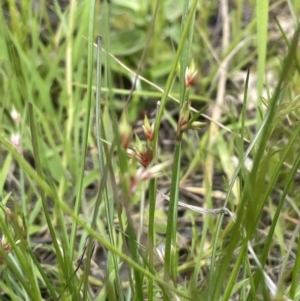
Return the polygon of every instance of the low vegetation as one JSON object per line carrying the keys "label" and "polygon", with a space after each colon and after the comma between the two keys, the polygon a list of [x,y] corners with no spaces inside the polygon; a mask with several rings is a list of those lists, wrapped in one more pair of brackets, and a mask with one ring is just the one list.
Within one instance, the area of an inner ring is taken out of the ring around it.
{"label": "low vegetation", "polygon": [[300,27],[299,23],[300,5],[297,1],[245,1],[239,0],[205,1],[189,0],[139,1],[135,0],[89,1],[71,1],[3,0],[0,7],[0,191],[1,201],[0,286],[1,300],[223,300],[300,300],[299,278],[300,264],[299,232],[300,204],[299,82],[300,78],[299,49]]}

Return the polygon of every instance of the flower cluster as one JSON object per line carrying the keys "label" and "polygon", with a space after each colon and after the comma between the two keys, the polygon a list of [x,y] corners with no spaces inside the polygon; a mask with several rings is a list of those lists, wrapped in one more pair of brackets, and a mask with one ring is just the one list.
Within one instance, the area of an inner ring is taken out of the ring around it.
{"label": "flower cluster", "polygon": [[[12,143],[19,153],[22,153],[21,136],[19,131],[16,131],[18,132],[12,134],[10,139],[11,143]],[[10,113],[10,117],[11,115],[12,121],[13,121],[18,129],[21,121],[21,116],[19,112],[18,112],[14,107]]]}
{"label": "flower cluster", "polygon": [[[128,116],[126,111],[124,111],[120,119],[119,128],[120,140],[122,145],[128,156],[132,159],[130,167],[130,193],[135,193],[138,184],[143,180],[150,179],[158,176],[165,166],[165,164],[169,164],[169,162],[155,166],[151,166],[153,159],[153,141],[156,134],[155,132],[155,123],[150,121],[145,113],[144,122],[142,126],[143,131],[146,141],[141,141],[136,132],[134,135],[135,137],[135,146],[130,147],[133,134],[132,129],[128,121]],[[177,129],[176,138],[179,142],[182,138],[182,133],[188,129],[197,129],[203,124],[190,117],[191,103],[188,99],[184,104],[180,112]],[[193,58],[190,64],[186,69],[185,74],[185,89],[188,90],[194,84],[197,72]],[[142,167],[137,170],[134,162],[138,162]],[[126,180],[128,180],[127,176]]]}
{"label": "flower cluster", "polygon": [[153,139],[154,131],[154,124],[150,125],[150,122],[145,114],[143,129],[147,142],[142,142],[135,133],[136,146],[132,148],[128,148],[131,142],[132,136],[132,130],[130,125],[128,119],[126,112],[124,112],[121,117],[119,128],[119,132],[121,141],[123,147],[126,151],[129,157],[136,158],[139,163],[144,167],[147,168],[150,164],[153,158],[153,153],[151,143]]}
{"label": "flower cluster", "polygon": [[[127,155],[132,159],[130,166],[130,193],[134,194],[137,188],[137,186],[141,181],[150,179],[157,176],[163,167],[161,164],[155,166],[151,166],[153,158],[152,142],[154,137],[154,123],[150,124],[150,121],[145,113],[144,122],[142,126],[143,131],[146,141],[141,141],[137,134],[134,134],[135,138],[134,146],[130,147],[132,136],[132,130],[130,126],[128,121],[128,117],[126,112],[124,112],[120,120],[119,129],[120,139],[123,147],[126,151]],[[141,166],[140,168],[136,169],[135,162],[138,162]]]}
{"label": "flower cluster", "polygon": [[194,120],[190,118],[191,103],[190,101],[186,101],[184,104],[183,108],[181,109],[178,122],[176,139],[179,141],[182,139],[182,133],[188,129],[194,129],[192,130],[198,129],[205,124],[199,121],[194,121]]}
{"label": "flower cluster", "polygon": [[186,67],[185,76],[185,87],[188,88],[189,88],[194,84],[196,76],[198,72],[197,68],[196,70],[194,59],[192,59],[189,67]]}

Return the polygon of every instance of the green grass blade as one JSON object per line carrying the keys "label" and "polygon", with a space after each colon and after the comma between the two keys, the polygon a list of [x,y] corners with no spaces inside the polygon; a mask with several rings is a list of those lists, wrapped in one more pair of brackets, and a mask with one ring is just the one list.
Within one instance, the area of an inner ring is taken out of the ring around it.
{"label": "green grass blade", "polygon": [[[79,181],[78,185],[75,206],[75,211],[79,215],[81,204],[83,188],[83,183],[85,167],[85,163],[87,152],[88,138],[89,134],[91,114],[92,90],[93,81],[94,59],[93,52],[94,54],[94,34],[95,12],[95,0],[91,0],[90,3],[89,26],[88,47],[88,81],[87,86],[88,84],[87,96],[88,102],[87,100],[86,116],[84,128],[83,139],[83,143],[82,162],[80,172]],[[72,229],[70,239],[70,250],[74,250],[75,246],[75,241],[77,229],[77,225],[75,221],[72,225]]]}
{"label": "green grass blade", "polygon": [[[72,266],[72,262],[69,261],[71,257],[68,257],[68,251],[67,253],[69,247],[67,243],[67,236],[66,227],[62,228],[63,230],[61,239],[64,246],[64,257],[63,257],[60,246],[58,244],[59,239],[52,223],[48,208],[46,199],[46,195],[43,191],[41,195],[42,200],[43,208],[48,227],[51,235],[52,239],[56,252],[57,257],[63,274],[66,281],[70,286],[69,289],[73,296],[74,300],[78,300],[79,296],[77,290],[74,291],[73,283],[69,281],[73,272]],[[38,140],[37,127],[35,122],[33,106],[30,102],[29,105],[29,109],[30,121],[32,137],[32,143],[34,152],[36,169],[37,169],[37,173],[39,177],[42,177],[42,172],[41,168],[39,151]],[[59,217],[59,221],[60,225],[65,225],[64,219],[59,207],[58,206]]]}
{"label": "green grass blade", "polygon": [[[269,0],[256,0],[256,12],[257,28],[258,62],[257,68],[258,66],[257,77],[258,75],[257,85],[258,99],[261,97],[263,89],[265,73],[266,56],[267,50],[267,44],[268,38],[267,40],[268,26],[269,4]],[[262,104],[260,100],[258,100],[258,107],[261,109],[262,108]]]}
{"label": "green grass blade", "polygon": [[[297,248],[296,259],[294,267],[292,276],[292,280],[289,295],[289,297],[293,300],[295,297],[298,284],[299,275],[300,267],[300,248]],[[298,246],[300,243],[300,236],[298,236]]]}

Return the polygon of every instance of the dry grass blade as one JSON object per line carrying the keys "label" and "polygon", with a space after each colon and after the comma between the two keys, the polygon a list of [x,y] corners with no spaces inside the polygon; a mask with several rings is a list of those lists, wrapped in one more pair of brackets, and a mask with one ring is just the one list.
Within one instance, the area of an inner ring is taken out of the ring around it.
{"label": "dry grass blade", "polygon": [[[184,207],[198,213],[203,214],[210,214],[214,215],[221,214],[228,215],[234,220],[232,221],[236,221],[236,214],[230,211],[228,208],[224,207],[213,209],[207,209],[200,207],[192,205],[189,205],[179,201],[178,204],[179,206]],[[167,201],[171,201],[170,200],[169,196],[166,195],[159,191],[158,191]]]}
{"label": "dry grass blade", "polygon": [[[248,241],[248,249],[249,253],[250,253],[259,269],[261,269],[262,272],[264,277],[265,283],[267,286],[271,294],[271,295],[275,297],[278,293],[278,288],[275,283],[274,283],[270,277],[265,271],[262,266],[253,249],[250,243]],[[288,301],[293,301],[287,297],[283,297],[283,299],[281,300]]]}

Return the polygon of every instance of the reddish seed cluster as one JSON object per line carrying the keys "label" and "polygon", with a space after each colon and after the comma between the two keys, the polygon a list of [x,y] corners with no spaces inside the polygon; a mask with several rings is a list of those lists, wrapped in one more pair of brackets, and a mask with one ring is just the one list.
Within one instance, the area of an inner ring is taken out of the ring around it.
{"label": "reddish seed cluster", "polygon": [[144,125],[142,126],[143,128],[144,134],[148,142],[152,142],[153,141],[154,133],[154,124],[153,122],[151,126],[148,118],[146,114],[145,113],[144,120]]}
{"label": "reddish seed cluster", "polygon": [[196,76],[198,72],[197,68],[196,70],[194,59],[192,59],[189,67],[186,68],[185,77],[185,87],[188,88],[192,86],[194,84]]}
{"label": "reddish seed cluster", "polygon": [[143,167],[148,167],[151,162],[153,158],[153,154],[152,149],[148,146],[143,144],[142,148],[140,150],[136,150],[136,157]]}
{"label": "reddish seed cluster", "polygon": [[150,145],[153,139],[154,133],[154,124],[150,125],[150,122],[145,114],[143,129],[145,136],[147,140],[147,143],[142,143],[136,134],[136,146],[132,149],[129,148],[131,142],[132,136],[132,130],[130,126],[128,120],[127,115],[128,114],[124,113],[121,118],[119,129],[121,141],[123,147],[126,151],[129,157],[135,157],[138,161],[144,168],[148,167],[152,160],[153,156],[152,149]]}

